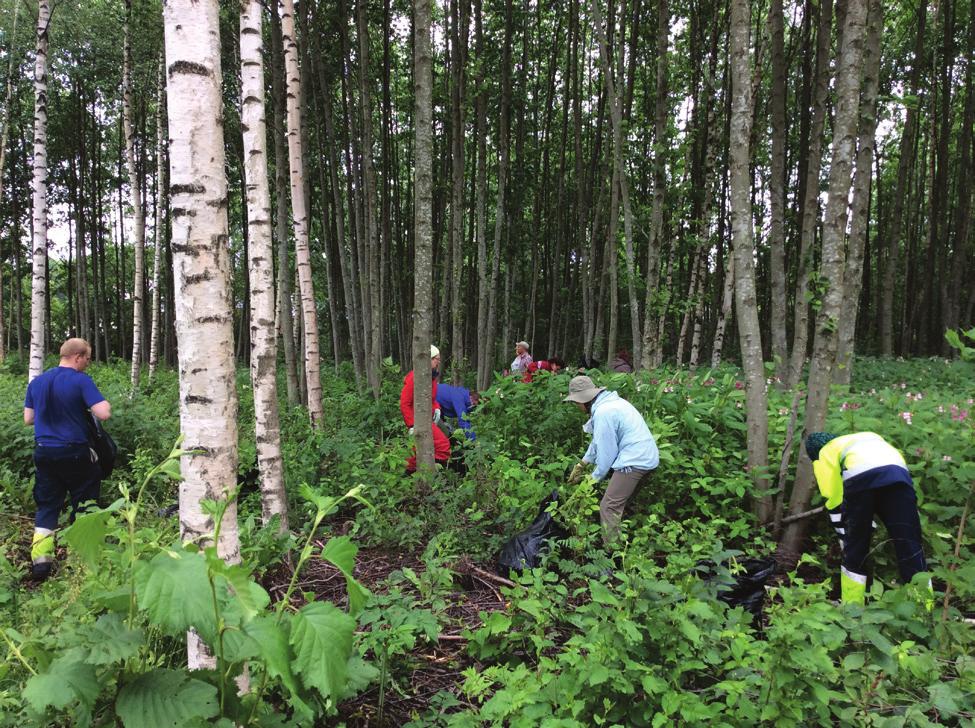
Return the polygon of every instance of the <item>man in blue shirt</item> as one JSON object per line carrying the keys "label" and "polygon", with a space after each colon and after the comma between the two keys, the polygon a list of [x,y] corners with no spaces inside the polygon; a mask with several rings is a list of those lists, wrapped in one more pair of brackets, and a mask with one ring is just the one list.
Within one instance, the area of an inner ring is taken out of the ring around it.
{"label": "man in blue shirt", "polygon": [[472,441],[476,439],[470,422],[466,416],[470,409],[478,403],[479,395],[475,392],[473,393],[465,387],[453,386],[441,383],[437,390],[436,398],[444,417],[457,419],[458,424],[464,431],[467,438]]}
{"label": "man in blue shirt", "polygon": [[111,406],[85,371],[91,359],[91,348],[84,339],[71,338],[61,346],[59,365],[38,376],[28,384],[24,408],[24,424],[34,425],[35,437],[34,459],[36,471],[33,495],[37,508],[32,546],[32,577],[38,580],[46,579],[51,573],[55,550],[54,534],[66,497],[70,495],[72,521],[83,503],[98,501],[101,475],[96,456],[89,446],[89,412],[103,422],[111,416]]}
{"label": "man in blue shirt", "polygon": [[596,387],[588,376],[580,375],[570,380],[568,396],[562,401],[571,402],[591,416],[583,429],[594,437],[581,461],[576,465],[569,479],[569,484],[576,484],[584,478],[587,464],[595,464],[592,476],[597,481],[601,481],[612,471],[610,481],[600,505],[600,520],[603,528],[604,540],[607,545],[616,539],[625,505],[637,488],[659,464],[659,452],[654,439],[643,417],[635,407],[614,392]]}

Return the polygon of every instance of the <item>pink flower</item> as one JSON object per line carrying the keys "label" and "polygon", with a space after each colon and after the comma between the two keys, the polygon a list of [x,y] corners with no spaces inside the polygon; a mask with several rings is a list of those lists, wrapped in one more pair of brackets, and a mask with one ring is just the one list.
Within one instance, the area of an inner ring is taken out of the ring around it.
{"label": "pink flower", "polygon": [[785,408],[781,408],[777,411],[779,415],[785,415],[789,413],[789,410]]}
{"label": "pink flower", "polygon": [[945,462],[950,462],[952,461],[952,457],[949,455],[944,455],[941,459]]}
{"label": "pink flower", "polygon": [[908,425],[912,425],[912,414],[907,411],[901,413],[902,418]]}
{"label": "pink flower", "polygon": [[944,413],[944,407],[941,405],[939,405],[937,409],[938,412],[940,413]]}
{"label": "pink flower", "polygon": [[736,381],[735,383],[735,387],[737,390],[741,390],[745,388],[745,387],[744,383],[740,381]]}
{"label": "pink flower", "polygon": [[906,389],[907,385],[905,382],[901,382],[900,384],[900,388],[902,389]]}

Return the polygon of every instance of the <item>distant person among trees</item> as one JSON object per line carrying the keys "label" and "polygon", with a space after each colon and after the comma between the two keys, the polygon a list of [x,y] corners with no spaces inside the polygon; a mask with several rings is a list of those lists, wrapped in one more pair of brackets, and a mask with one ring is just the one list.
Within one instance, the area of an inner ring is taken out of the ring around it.
{"label": "distant person among trees", "polygon": [[[441,408],[437,401],[439,369],[441,359],[439,349],[431,344],[432,396],[431,408],[433,417],[432,428],[434,447],[434,457],[437,462],[446,466],[450,458],[450,443],[447,437],[435,424],[441,419]],[[414,434],[415,417],[414,402],[414,372],[412,369],[405,377],[400,396],[400,408],[404,423],[408,429],[410,436]],[[416,470],[416,448],[407,462],[407,473],[413,474]]]}
{"label": "distant person among trees", "polygon": [[588,376],[578,375],[569,382],[569,395],[562,401],[571,402],[591,416],[582,429],[592,435],[592,441],[582,459],[573,469],[568,481],[571,486],[582,481],[588,464],[596,464],[591,475],[597,481],[601,481],[612,472],[608,486],[600,504],[600,518],[605,543],[609,545],[616,539],[625,506],[638,487],[659,464],[659,452],[655,441],[643,417],[635,407],[616,393],[596,386]]}
{"label": "distant person among trees", "polygon": [[565,364],[564,360],[558,357],[553,357],[547,360],[540,360],[534,361],[529,365],[524,377],[523,381],[527,383],[532,381],[534,375],[540,371],[547,371],[553,374],[557,374],[565,368]]}
{"label": "distant person among trees", "polygon": [[927,570],[923,551],[916,495],[911,477],[902,454],[879,435],[871,432],[860,432],[841,436],[817,431],[807,437],[805,445],[833,527],[839,538],[843,554],[841,576],[841,598],[843,602],[864,603],[868,578],[864,567],[869,552],[875,513],[882,520],[894,544],[900,575],[904,583],[909,583],[914,575]]}
{"label": "distant person among trees", "polygon": [[27,387],[24,408],[24,423],[34,427],[35,440],[34,461],[36,470],[33,496],[37,507],[31,552],[32,562],[31,577],[37,580],[45,580],[52,572],[55,550],[55,532],[66,498],[70,496],[72,521],[91,502],[97,502],[100,494],[101,472],[96,456],[89,444],[90,414],[103,421],[111,417],[111,405],[101,393],[90,376],[84,373],[91,360],[91,348],[83,338],[70,338],[61,345],[59,364],[33,379]]}
{"label": "distant person among trees", "polygon": [[515,346],[516,355],[510,366],[510,374],[523,374],[528,371],[528,368],[533,361],[533,359],[529,352],[530,348],[528,343],[524,341],[518,341]]}
{"label": "distant person among trees", "polygon": [[615,358],[610,362],[609,367],[611,371],[622,373],[632,373],[634,370],[632,364],[632,358],[629,352],[625,349],[621,349],[616,354]]}
{"label": "distant person among trees", "polygon": [[441,424],[445,424],[445,418],[456,420],[458,425],[464,432],[468,440],[472,441],[476,439],[474,431],[470,422],[467,418],[467,413],[478,404],[480,398],[478,393],[461,386],[454,386],[446,384],[439,384],[437,391],[436,398],[442,413]]}
{"label": "distant person among trees", "polygon": [[598,369],[600,365],[599,361],[593,357],[586,355],[582,355],[578,361],[577,366],[577,370],[579,374],[585,374],[587,370]]}

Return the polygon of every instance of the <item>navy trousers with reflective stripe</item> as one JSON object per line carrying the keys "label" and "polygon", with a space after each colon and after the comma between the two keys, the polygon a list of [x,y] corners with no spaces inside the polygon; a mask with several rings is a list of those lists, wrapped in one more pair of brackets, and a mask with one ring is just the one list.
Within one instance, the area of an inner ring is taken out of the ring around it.
{"label": "navy trousers with reflective stripe", "polygon": [[927,570],[923,552],[916,494],[913,487],[905,482],[894,484],[850,494],[844,496],[842,525],[844,530],[843,566],[848,570],[857,574],[865,574],[865,565],[870,549],[873,518],[878,515],[894,545],[901,579],[907,584],[915,574]]}

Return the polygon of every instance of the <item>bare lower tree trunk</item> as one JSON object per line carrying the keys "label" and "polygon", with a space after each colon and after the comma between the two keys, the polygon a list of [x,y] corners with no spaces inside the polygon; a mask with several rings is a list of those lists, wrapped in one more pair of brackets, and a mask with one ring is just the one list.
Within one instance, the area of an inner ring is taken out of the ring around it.
{"label": "bare lower tree trunk", "polygon": [[278,264],[276,321],[284,352],[287,394],[289,404],[297,404],[300,400],[294,336],[294,317],[292,311],[292,268],[290,263],[288,227],[288,168],[287,143],[285,134],[286,116],[284,65],[279,12],[276,1],[270,9],[271,31],[271,69],[273,108],[273,129],[275,164],[275,220],[274,235],[276,239]]}
{"label": "bare lower tree trunk", "polygon": [[31,335],[28,382],[42,373],[44,364],[47,320],[46,314],[47,304],[46,286],[47,280],[47,127],[48,32],[51,14],[49,0],[38,0],[38,8],[34,73],[35,102],[34,107],[34,127],[32,237],[32,256],[33,260],[31,312]]}
{"label": "bare lower tree trunk", "polygon": [[160,327],[161,278],[162,250],[162,242],[165,231],[165,222],[163,214],[165,208],[164,199],[167,194],[166,177],[166,134],[163,127],[163,106],[165,102],[164,59],[160,57],[158,79],[158,95],[156,115],[156,160],[157,164],[156,185],[154,245],[152,283],[152,290],[149,361],[149,378],[151,382],[158,364]]}
{"label": "bare lower tree trunk", "polygon": [[[181,461],[180,510],[181,538],[186,542],[207,543],[214,535],[213,518],[202,509],[203,499],[227,499],[236,487],[238,412],[235,382],[227,210],[227,182],[225,174],[219,29],[219,3],[215,0],[167,0],[164,6],[166,60],[168,72],[168,113],[171,145],[170,158],[172,241],[180,380],[180,418],[185,454]],[[236,502],[231,502],[220,524],[217,554],[232,564],[240,561]],[[188,635],[187,660],[190,670],[216,667],[201,639],[193,631]]]}
{"label": "bare lower tree trunk", "polygon": [[732,308],[734,289],[735,257],[733,253],[727,256],[727,261],[720,314],[717,323],[712,352],[711,367],[715,368],[719,366],[722,360],[725,329],[727,320]]}
{"label": "bare lower tree trunk", "polygon": [[[750,143],[753,113],[749,30],[750,26],[750,0],[731,0],[730,53],[732,88],[732,103],[730,133],[730,191],[732,231],[736,271],[735,300],[742,360],[745,373],[748,459],[749,473],[759,494],[767,491],[769,484],[766,472],[768,443],[767,399],[755,278],[754,247],[750,185]],[[762,523],[770,520],[773,503],[770,497],[762,494],[756,504],[756,515]]]}
{"label": "bare lower tree trunk", "polygon": [[881,1],[870,0],[866,40],[863,53],[863,74],[855,173],[853,185],[852,219],[844,278],[846,290],[839,320],[837,359],[834,382],[849,386],[851,379],[858,308],[863,278],[864,249],[868,233],[871,195],[871,178],[877,117],[877,104],[880,58],[880,42],[883,19]]}
{"label": "bare lower tree trunk", "polygon": [[432,57],[430,33],[431,29],[431,0],[414,0],[414,72],[415,118],[414,225],[415,252],[414,257],[414,297],[413,348],[415,435],[417,468],[421,478],[431,478],[434,466],[434,454],[431,407],[427,404],[432,401],[432,384],[430,364],[432,293],[432,258],[433,148]]}
{"label": "bare lower tree trunk", "polygon": [[770,308],[771,312],[770,330],[772,359],[775,363],[777,379],[785,382],[788,363],[788,347],[786,327],[786,281],[785,250],[786,160],[787,117],[786,112],[786,80],[787,66],[784,47],[784,25],[782,0],[771,0],[768,16],[768,22],[771,45],[772,84],[770,100],[771,152],[769,175],[770,212],[769,225],[769,275],[771,290]]}
{"label": "bare lower tree trunk", "polygon": [[255,434],[263,519],[265,525],[275,516],[279,516],[281,533],[288,531],[288,513],[282,463],[276,377],[277,365],[274,276],[270,197],[267,168],[264,76],[263,61],[262,6],[260,0],[247,0],[241,5],[240,22],[241,103],[241,125],[243,136],[244,175],[247,189],[248,243],[250,294],[251,377],[254,394]]}
{"label": "bare lower tree trunk", "polygon": [[787,383],[793,389],[799,382],[806,359],[808,344],[809,279],[812,271],[813,255],[819,208],[819,181],[822,158],[822,140],[827,110],[826,105],[829,88],[829,63],[832,20],[832,0],[822,0],[819,4],[820,15],[818,29],[814,100],[807,156],[805,195],[801,225],[799,260],[794,302],[793,344],[790,358]]}
{"label": "bare lower tree trunk", "polygon": [[132,122],[132,67],[130,30],[132,10],[132,0],[126,0],[125,7],[123,62],[122,124],[125,141],[125,154],[133,213],[133,241],[134,263],[132,296],[133,300],[133,332],[132,345],[131,388],[133,393],[138,389],[142,355],[144,259],[145,239],[145,215],[135,153],[135,134]]}
{"label": "bare lower tree trunk", "polygon": [[321,425],[323,415],[320,373],[319,334],[309,243],[309,220],[304,191],[304,161],[302,141],[301,77],[299,68],[297,43],[295,33],[294,0],[282,0],[282,38],[287,79],[287,115],[292,213],[294,222],[296,262],[299,283],[304,334],[304,366],[309,416],[316,427]]}
{"label": "bare lower tree trunk", "polygon": [[[829,284],[817,319],[813,355],[810,367],[804,426],[806,433],[821,430],[825,422],[829,394],[836,354],[838,329],[846,293],[844,282],[846,235],[852,164],[856,146],[857,113],[859,102],[864,44],[864,28],[867,14],[864,0],[848,0],[842,33],[842,43],[837,64],[836,105],[828,194],[824,224],[820,277]],[[789,513],[796,514],[807,509],[814,485],[812,467],[804,448],[800,448],[796,478],[790,498]],[[779,543],[780,559],[794,565],[807,525],[805,521],[799,520],[788,524]]]}
{"label": "bare lower tree trunk", "polygon": [[464,109],[466,80],[465,71],[469,26],[469,0],[450,0],[452,61],[451,65],[452,119],[451,152],[452,160],[452,188],[450,220],[451,256],[451,284],[450,288],[451,328],[450,346],[452,371],[456,373],[465,367],[464,357],[463,322],[464,307],[461,298],[461,285],[464,241],[465,125]]}

